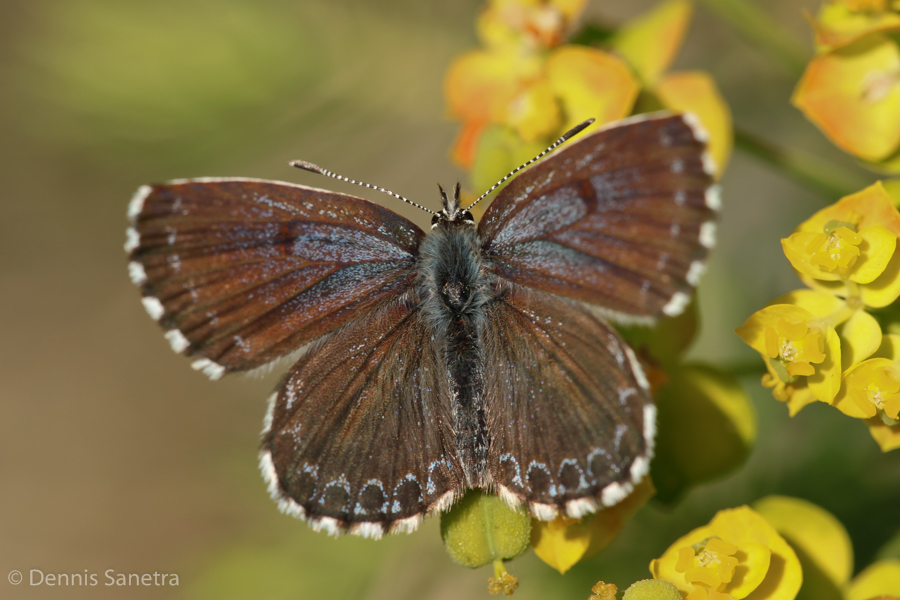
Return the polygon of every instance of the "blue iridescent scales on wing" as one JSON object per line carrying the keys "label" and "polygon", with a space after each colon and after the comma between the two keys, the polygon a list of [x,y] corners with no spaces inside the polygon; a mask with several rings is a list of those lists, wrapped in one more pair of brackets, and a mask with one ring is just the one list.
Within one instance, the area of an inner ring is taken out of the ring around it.
{"label": "blue iridescent scales on wing", "polygon": [[[546,520],[563,513],[575,518],[620,501],[647,474],[655,430],[655,411],[639,361],[607,320],[647,322],[682,311],[689,300],[715,238],[714,214],[719,205],[702,134],[690,116],[652,115],[613,125],[566,146],[517,175],[498,194],[478,226],[459,202],[459,189],[444,194],[428,235],[409,221],[366,200],[295,184],[245,179],[194,179],[141,188],[129,208],[129,273],[173,349],[192,358],[194,367],[216,379],[229,372],[249,372],[288,359],[295,361],[269,402],[259,464],[271,494],[284,512],[308,520],[315,529],[369,536],[414,530],[425,514],[445,510],[470,487],[488,490]],[[347,180],[307,162],[306,169]]]}

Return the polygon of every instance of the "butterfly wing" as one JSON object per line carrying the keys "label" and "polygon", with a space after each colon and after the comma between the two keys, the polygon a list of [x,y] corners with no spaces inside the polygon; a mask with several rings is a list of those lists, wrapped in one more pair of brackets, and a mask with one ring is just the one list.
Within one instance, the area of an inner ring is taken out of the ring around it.
{"label": "butterfly wing", "polygon": [[334,533],[343,530],[370,537],[380,537],[383,533],[414,530],[425,513],[447,508],[463,489],[465,479],[459,466],[453,441],[447,371],[439,359],[439,353],[416,305],[405,298],[389,303],[323,339],[293,367],[274,396],[267,416],[260,462],[271,493],[284,512],[308,519],[313,527]]}
{"label": "butterfly wing", "polygon": [[488,468],[497,491],[511,504],[527,502],[531,513],[543,520],[551,520],[562,510],[576,519],[603,506],[617,504],[648,471],[655,429],[655,408],[650,400],[647,382],[633,354],[614,329],[584,306],[552,295],[509,284],[488,307],[483,343],[485,362],[485,410],[490,440]]}
{"label": "butterfly wing", "polygon": [[215,379],[227,372],[260,368],[296,351],[314,339],[364,315],[408,289],[414,278],[415,253],[424,234],[412,223],[386,209],[362,199],[288,183],[246,179],[195,179],[141,188],[132,202],[126,250],[130,252],[130,271],[133,281],[141,287],[146,310],[167,330],[166,336],[175,351],[196,357],[192,365]]}
{"label": "butterfly wing", "polygon": [[594,305],[607,317],[626,322],[648,322],[661,314],[674,315],[680,313],[689,300],[689,294],[703,272],[707,251],[714,243],[714,213],[718,206],[718,188],[712,185],[711,161],[705,153],[704,136],[690,115],[658,115],[618,123],[571,145],[524,172],[503,189],[488,208],[479,226],[484,252],[495,273],[506,280]]}

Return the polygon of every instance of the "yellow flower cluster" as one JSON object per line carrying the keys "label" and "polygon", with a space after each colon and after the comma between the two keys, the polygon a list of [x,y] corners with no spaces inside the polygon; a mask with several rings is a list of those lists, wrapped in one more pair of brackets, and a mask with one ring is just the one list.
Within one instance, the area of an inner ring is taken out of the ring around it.
{"label": "yellow flower cluster", "polygon": [[793,549],[763,517],[751,508],[744,506],[737,508],[720,511],[708,525],[697,529],[679,539],[658,559],[651,562],[650,569],[654,578],[671,582],[685,594],[685,600],[739,600],[754,593],[753,598],[788,600],[795,598],[802,582],[802,573],[799,561]]}
{"label": "yellow flower cluster", "polygon": [[900,2],[893,0],[831,0],[824,3],[813,23],[816,35],[817,54],[809,64],[795,91],[792,102],[841,149],[867,161],[880,170],[900,171],[900,46],[896,35],[900,30]]}
{"label": "yellow flower cluster", "polygon": [[849,535],[843,526],[833,515],[816,505],[802,499],[780,496],[769,496],[754,503],[752,507],[744,506],[718,512],[708,525],[695,529],[672,544],[661,557],[650,562],[650,570],[655,579],[673,583],[681,592],[685,600],[792,600],[800,593],[806,598],[844,598],[848,600],[886,600],[900,595],[900,560],[883,559],[871,564],[853,579],[853,550]]}
{"label": "yellow flower cluster", "polygon": [[720,174],[726,164],[732,147],[731,113],[712,80],[705,72],[665,73],[679,50],[691,18],[694,4],[688,0],[668,0],[620,28],[600,47],[564,43],[566,35],[583,10],[586,0],[489,0],[478,21],[477,33],[484,47],[457,56],[446,73],[444,87],[450,116],[463,122],[451,152],[452,160],[469,172],[473,189],[485,190],[507,172],[538,153],[563,132],[591,117],[599,126],[638,112],[666,108],[679,112],[688,110],[697,114],[710,134],[709,149]]}
{"label": "yellow flower cluster", "polygon": [[735,332],[763,356],[768,371],[762,380],[777,399],[787,403],[792,415],[815,400],[831,404],[849,416],[865,420],[871,432],[884,451],[900,447],[900,337],[882,331],[882,325],[873,314],[894,304],[900,294],[900,252],[896,252],[900,225],[900,215],[880,182],[818,212],[782,242],[783,250],[800,277],[811,289],[793,291],[754,314]]}

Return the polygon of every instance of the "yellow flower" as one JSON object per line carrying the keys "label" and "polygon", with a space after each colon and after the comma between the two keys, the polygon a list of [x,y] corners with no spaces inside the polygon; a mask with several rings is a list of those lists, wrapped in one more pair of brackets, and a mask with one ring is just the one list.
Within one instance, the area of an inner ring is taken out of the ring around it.
{"label": "yellow flower", "polygon": [[[772,389],[776,398],[784,402],[797,402],[802,404],[792,414],[814,399],[829,403],[833,400],[840,388],[841,360],[841,344],[833,326],[823,322],[823,318],[841,310],[842,301],[823,293],[813,292],[797,296],[810,308],[814,308],[816,314],[804,307],[791,304],[774,304],[754,313],[736,332],[744,341],[764,357],[769,376],[762,382]],[[796,394],[800,394],[799,398],[792,398]]]}
{"label": "yellow flower", "polygon": [[892,303],[900,294],[900,253],[896,252],[897,238],[900,233],[900,215],[880,181],[819,211],[799,226],[791,236],[782,240],[784,253],[805,283],[811,287],[849,298],[856,298],[865,305],[880,308]]}
{"label": "yellow flower", "polygon": [[900,409],[900,366],[892,361],[884,358],[874,358],[863,362],[849,369],[844,375],[842,390],[835,399],[834,405],[847,415],[861,419],[867,419],[883,414],[893,421],[897,422]]}
{"label": "yellow flower", "polygon": [[580,15],[586,4],[586,0],[489,0],[488,4],[479,17],[477,23],[477,31],[482,42],[489,47],[513,46],[534,49],[550,48],[559,44],[567,26]]}
{"label": "yellow flower", "polygon": [[[526,144],[539,141],[541,145],[564,130],[588,118],[595,118],[600,125],[629,115],[640,87],[626,65],[611,54],[583,46],[560,46],[566,26],[579,15],[585,0],[493,0],[479,19],[478,30],[486,48],[464,53],[454,60],[445,77],[444,87],[450,115],[464,123],[451,152],[452,159],[467,171],[477,162],[476,157],[493,149],[480,143],[492,126],[509,128]],[[504,166],[497,179],[514,166]]]}
{"label": "yellow flower", "polygon": [[844,373],[842,388],[833,403],[836,407],[849,416],[863,420],[873,437],[884,452],[900,447],[900,385],[900,335],[886,334],[872,358],[854,366]]}
{"label": "yellow flower", "polygon": [[536,555],[547,564],[563,574],[580,560],[596,555],[609,546],[618,535],[622,527],[655,493],[651,479],[647,476],[622,502],[581,519],[576,519],[560,516],[549,522],[532,519],[531,543]]}
{"label": "yellow flower", "polygon": [[650,570],[654,578],[671,582],[685,594],[685,600],[739,600],[752,595],[753,600],[794,600],[802,582],[802,574],[798,558],[789,545],[765,519],[749,507],[744,506],[719,512],[708,525],[696,529],[678,540],[659,558],[651,561]]}
{"label": "yellow flower", "polygon": [[[865,29],[862,34],[853,33],[839,36],[823,36],[834,48],[817,55],[808,65],[792,97],[792,103],[834,143],[844,151],[869,161],[881,161],[889,158],[900,146],[900,49],[895,39],[882,29],[871,30]],[[892,15],[894,29],[900,29],[900,16]]]}
{"label": "yellow flower", "polygon": [[698,116],[709,134],[708,148],[716,167],[716,175],[721,177],[730,156],[733,140],[731,114],[713,79],[706,73],[697,71],[665,73],[679,51],[692,17],[693,3],[688,0],[667,0],[629,22],[617,31],[611,42],[612,48],[628,62],[648,92],[656,98],[663,107],[680,112],[692,112]]}

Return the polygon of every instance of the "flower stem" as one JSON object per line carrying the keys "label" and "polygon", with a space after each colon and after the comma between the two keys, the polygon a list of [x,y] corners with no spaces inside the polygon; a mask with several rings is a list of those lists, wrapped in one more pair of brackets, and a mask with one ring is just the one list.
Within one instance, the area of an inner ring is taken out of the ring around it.
{"label": "flower stem", "polygon": [[495,559],[493,563],[494,575],[498,580],[507,573],[504,563],[502,559],[498,558],[499,559]]}
{"label": "flower stem", "polygon": [[754,3],[748,0],[701,0],[706,7],[725,21],[747,40],[768,54],[797,77],[802,73],[809,58],[809,53],[787,32],[765,12]]}
{"label": "flower stem", "polygon": [[838,165],[801,151],[776,145],[744,130],[735,127],[734,139],[735,147],[750,155],[778,168],[787,175],[805,184],[809,185],[828,197],[836,199],[857,191],[870,183],[863,178]]}

